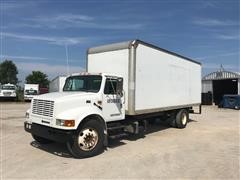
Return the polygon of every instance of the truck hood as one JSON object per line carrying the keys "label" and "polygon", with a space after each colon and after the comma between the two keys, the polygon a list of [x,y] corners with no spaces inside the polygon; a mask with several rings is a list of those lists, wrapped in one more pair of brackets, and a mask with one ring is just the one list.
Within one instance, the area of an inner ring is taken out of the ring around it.
{"label": "truck hood", "polygon": [[59,101],[69,99],[73,99],[81,97],[87,97],[91,96],[96,95],[96,93],[88,92],[55,92],[53,93],[49,93],[41,95],[38,96],[33,99],[37,99],[46,100],[55,101]]}

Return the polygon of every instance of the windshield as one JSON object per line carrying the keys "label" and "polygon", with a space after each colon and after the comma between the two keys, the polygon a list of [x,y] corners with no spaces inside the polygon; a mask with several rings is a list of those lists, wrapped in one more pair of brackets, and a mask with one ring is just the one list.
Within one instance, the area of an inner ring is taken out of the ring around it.
{"label": "windshield", "polygon": [[4,90],[15,90],[15,86],[5,85],[3,85],[2,88]]}
{"label": "windshield", "polygon": [[38,91],[36,90],[31,89],[29,90],[25,90],[25,94],[28,95],[37,95],[38,93]]}
{"label": "windshield", "polygon": [[63,91],[79,91],[94,92],[98,92],[100,89],[102,78],[102,76],[96,75],[85,75],[83,76],[72,76],[66,79],[65,85],[64,86]]}

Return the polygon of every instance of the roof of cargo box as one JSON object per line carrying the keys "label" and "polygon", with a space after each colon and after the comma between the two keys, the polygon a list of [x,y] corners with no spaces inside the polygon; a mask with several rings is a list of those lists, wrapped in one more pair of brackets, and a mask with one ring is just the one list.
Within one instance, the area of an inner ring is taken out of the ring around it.
{"label": "roof of cargo box", "polygon": [[162,48],[156,46],[145,42],[137,39],[137,40],[126,41],[124,42],[116,43],[105,45],[95,47],[91,48],[88,49],[87,54],[93,54],[105,52],[117,50],[127,49],[131,47],[131,45],[137,46],[138,44],[142,44],[149,47],[156,49],[169,54],[179,57],[184,59],[195,63],[201,65],[201,63],[189,58],[178,54]]}

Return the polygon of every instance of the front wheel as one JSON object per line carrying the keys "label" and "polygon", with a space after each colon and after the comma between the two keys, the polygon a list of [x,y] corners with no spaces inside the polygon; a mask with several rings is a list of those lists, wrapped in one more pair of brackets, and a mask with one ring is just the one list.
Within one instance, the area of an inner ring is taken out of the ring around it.
{"label": "front wheel", "polygon": [[102,125],[98,120],[92,119],[88,119],[86,123],[79,127],[76,133],[73,137],[67,144],[68,149],[73,156],[77,158],[85,158],[94,156],[100,154],[104,149],[104,129]]}

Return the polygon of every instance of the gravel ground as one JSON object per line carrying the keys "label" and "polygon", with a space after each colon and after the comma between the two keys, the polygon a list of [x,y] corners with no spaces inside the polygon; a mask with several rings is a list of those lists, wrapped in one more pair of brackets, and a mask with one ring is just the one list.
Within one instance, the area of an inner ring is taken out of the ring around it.
{"label": "gravel ground", "polygon": [[202,115],[191,115],[191,121],[185,129],[176,129],[167,127],[163,125],[158,125],[152,126],[147,134],[143,137],[129,137],[111,141],[109,146],[105,152],[98,156],[86,159],[75,159],[70,156],[64,144],[59,144],[55,143],[47,145],[41,145],[32,140],[31,134],[24,132],[23,125],[25,112],[29,107],[30,103],[0,103],[1,127],[0,125],[1,157],[0,179],[83,179],[113,179],[117,178],[124,179],[181,179],[185,178],[192,179],[240,179],[239,166],[240,148],[240,130],[240,111],[228,109],[219,109],[213,106],[203,106]]}

